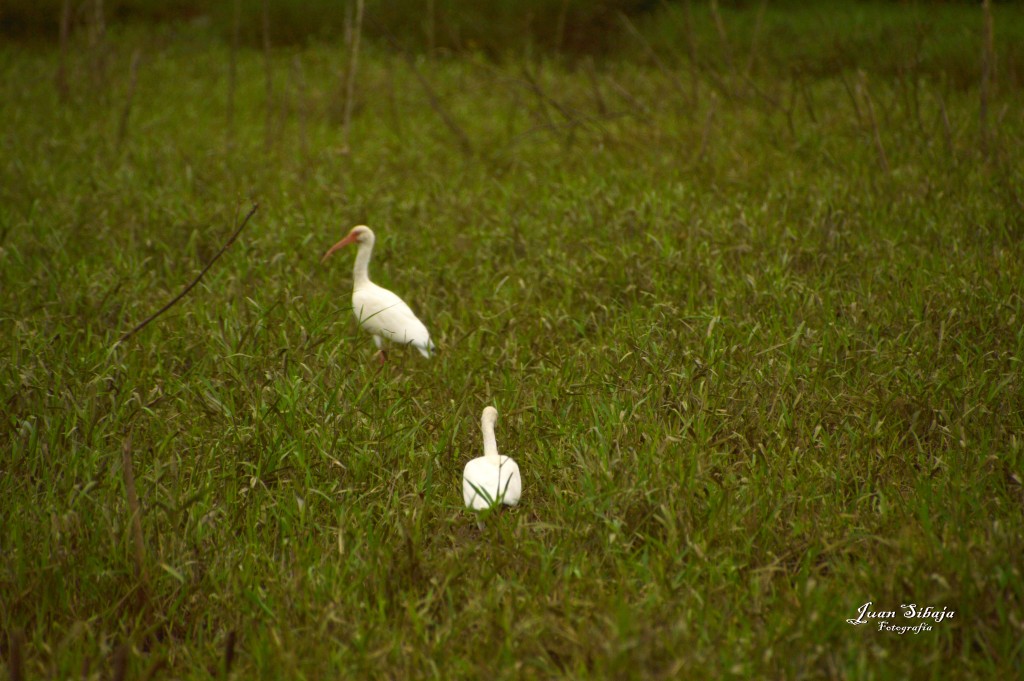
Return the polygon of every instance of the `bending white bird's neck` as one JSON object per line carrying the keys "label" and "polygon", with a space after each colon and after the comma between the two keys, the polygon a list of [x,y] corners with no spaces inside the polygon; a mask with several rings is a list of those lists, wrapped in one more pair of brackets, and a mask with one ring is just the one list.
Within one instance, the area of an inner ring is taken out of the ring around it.
{"label": "bending white bird's neck", "polygon": [[369,283],[369,277],[368,270],[373,248],[373,242],[368,243],[360,243],[358,249],[353,270],[353,283],[354,287],[358,288]]}
{"label": "bending white bird's neck", "polygon": [[493,423],[487,423],[483,425],[483,438],[484,456],[490,461],[495,464],[500,464],[500,457],[496,443],[495,432]]}

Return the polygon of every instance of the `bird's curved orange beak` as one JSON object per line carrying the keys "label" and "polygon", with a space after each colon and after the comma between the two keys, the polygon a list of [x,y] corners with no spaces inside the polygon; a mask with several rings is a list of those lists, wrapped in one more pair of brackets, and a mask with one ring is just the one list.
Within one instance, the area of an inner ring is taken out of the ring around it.
{"label": "bird's curved orange beak", "polygon": [[348,235],[334,245],[322,256],[321,263],[322,263],[332,255],[339,250],[356,241],[357,237],[357,233],[349,233]]}

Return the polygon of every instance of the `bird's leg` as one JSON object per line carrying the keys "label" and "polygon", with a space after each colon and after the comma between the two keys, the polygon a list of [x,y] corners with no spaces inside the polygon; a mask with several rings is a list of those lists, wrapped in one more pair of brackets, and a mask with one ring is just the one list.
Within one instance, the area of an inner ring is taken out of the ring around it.
{"label": "bird's leg", "polygon": [[373,337],[375,344],[378,349],[376,356],[380,364],[382,365],[386,362],[387,354],[384,348],[383,340],[380,336],[374,335]]}

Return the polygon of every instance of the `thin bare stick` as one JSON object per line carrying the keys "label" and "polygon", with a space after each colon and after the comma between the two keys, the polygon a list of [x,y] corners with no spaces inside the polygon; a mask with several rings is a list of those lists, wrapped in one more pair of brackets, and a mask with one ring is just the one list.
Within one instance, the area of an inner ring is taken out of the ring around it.
{"label": "thin bare stick", "polygon": [[356,0],[356,13],[352,36],[351,51],[346,77],[346,86],[343,119],[343,141],[342,154],[350,154],[350,125],[354,102],[354,88],[360,42],[364,8],[364,0]]}
{"label": "thin bare stick", "polygon": [[230,152],[233,145],[234,133],[234,108],[237,77],[237,55],[239,46],[240,32],[241,0],[234,0],[232,27],[232,35],[230,47],[227,106],[226,117],[226,146]]}
{"label": "thin bare stick", "polygon": [[911,84],[910,91],[912,109],[919,132],[923,135],[925,134],[924,124],[921,116],[920,101],[919,80],[914,70],[909,76]]}
{"label": "thin bare stick", "polygon": [[428,54],[433,54],[436,44],[436,15],[435,0],[427,0],[427,19],[425,28],[427,35],[427,40]]}
{"label": "thin bare stick", "polygon": [[983,155],[988,156],[989,142],[988,109],[995,66],[994,41],[994,25],[991,7],[991,0],[983,0],[982,4],[983,18],[983,47],[981,65],[980,101],[979,112],[980,136],[981,147]]}
{"label": "thin bare stick", "polygon": [[713,128],[714,120],[717,108],[717,97],[712,93],[710,100],[709,106],[702,133],[701,144],[695,159],[695,162],[703,161],[710,145]]}
{"label": "thin bare stick", "polygon": [[91,29],[92,32],[90,37],[92,46],[99,45],[105,37],[105,16],[103,0],[94,0],[93,5],[93,23]]}
{"label": "thin bare stick", "polygon": [[396,77],[391,77],[387,79],[388,87],[387,91],[388,113],[388,119],[389,127],[399,142],[404,142],[404,132],[402,122],[402,118],[399,113],[399,108],[396,96]]}
{"label": "thin bare stick", "polygon": [[127,673],[127,667],[129,648],[126,643],[122,643],[114,650],[112,665],[112,677],[113,681],[125,681]]}
{"label": "thin bare stick", "polygon": [[522,104],[521,93],[517,90],[510,90],[510,99],[509,106],[505,120],[506,137],[507,141],[511,141],[515,136],[515,124],[519,110]]}
{"label": "thin bare stick", "polygon": [[579,111],[568,107],[557,100],[543,90],[535,76],[524,66],[522,70],[529,87],[543,107],[545,102],[550,103],[559,113],[566,122],[561,126],[555,126],[545,112],[549,125],[553,130],[559,127],[570,130],[570,139],[577,128],[596,128],[607,133],[602,123],[604,119],[618,118],[621,114],[615,113],[590,116],[581,115]]}
{"label": "thin bare stick", "polygon": [[[351,48],[352,38],[353,13],[351,3],[346,3],[344,14],[343,41],[345,46]],[[343,72],[340,85],[342,90],[344,89],[345,77]]]}
{"label": "thin bare stick", "polygon": [[865,72],[861,70],[859,85],[867,105],[867,110],[869,121],[872,127],[874,141],[881,165],[886,172],[889,172],[890,167],[880,134],[880,129],[874,111],[873,100],[868,89],[867,76]]}
{"label": "thin bare stick", "polygon": [[439,116],[452,133],[457,137],[462,152],[467,156],[472,156],[474,152],[473,146],[468,136],[442,104],[429,83],[418,70],[415,60],[412,55],[402,49],[393,36],[386,36],[390,44],[395,51],[401,53],[407,65],[417,79],[427,96],[430,106]]}
{"label": "thin bare stick", "polygon": [[546,104],[553,106],[567,123],[564,127],[569,131],[565,141],[567,146],[571,146],[575,138],[577,127],[588,127],[590,122],[594,120],[597,127],[602,127],[596,119],[589,119],[577,116],[554,98],[544,92],[534,75],[530,71],[524,63],[521,70],[529,88],[539,102],[540,108],[547,122],[547,126],[554,134],[560,128],[554,124],[548,112]]}
{"label": "thin bare stick", "polygon": [[767,4],[767,0],[762,0],[759,6],[752,35],[750,52],[745,70],[745,78],[749,79],[751,73],[757,56],[758,42],[760,34],[762,28],[763,20]]}
{"label": "thin bare stick", "polygon": [[228,632],[224,649],[224,661],[223,676],[226,680],[229,676],[235,655],[235,648],[237,640],[237,632],[233,629]]}
{"label": "thin bare stick", "polygon": [[695,104],[678,78],[662,61],[655,52],[650,44],[624,13],[619,13],[620,20],[630,33],[635,38],[644,46],[646,52],[660,72],[664,75],[675,90],[680,93],[685,100],[691,105]]}
{"label": "thin bare stick", "polygon": [[60,54],[56,79],[56,87],[60,101],[65,102],[69,99],[69,89],[67,77],[67,61],[71,14],[71,4],[70,0],[63,0],[60,18],[59,35]]}
{"label": "thin bare stick", "polygon": [[[567,132],[566,144],[570,146],[574,139],[575,131],[581,127],[592,123],[599,126],[602,120],[610,120],[624,117],[631,114],[624,112],[614,112],[602,117],[591,116],[559,124],[553,122],[540,124],[509,139],[508,144],[510,146],[541,131],[546,131],[554,134],[562,130]],[[602,127],[601,131],[607,135],[607,131]],[[630,143],[618,141],[625,145]]]}
{"label": "thin bare stick", "polygon": [[787,125],[791,136],[795,138],[794,112],[796,108],[797,86],[797,75],[792,69],[790,72],[790,95],[788,104],[783,107],[787,120]]}
{"label": "thin bare stick", "polygon": [[817,124],[818,121],[815,112],[813,95],[806,79],[800,78],[799,83],[800,89],[807,112],[812,123]]}
{"label": "thin bare stick", "polygon": [[600,115],[607,115],[608,109],[604,98],[602,94],[592,58],[588,56],[583,62],[583,66],[591,86],[594,100]]}
{"label": "thin bare stick", "polygon": [[607,81],[618,94],[625,100],[642,116],[648,118],[651,116],[651,109],[646,104],[631,93],[623,86],[610,76],[608,76]]}
{"label": "thin bare stick", "polygon": [[710,5],[710,9],[722,46],[726,62],[726,66],[730,74],[736,75],[732,59],[732,51],[729,44],[724,22],[719,11],[717,0],[711,0]]}
{"label": "thin bare stick", "polygon": [[846,76],[845,72],[840,71],[840,77],[845,90],[852,104],[857,120],[858,126],[863,125],[862,116],[857,97]]}
{"label": "thin bare stick", "polygon": [[141,522],[141,509],[138,498],[135,482],[132,459],[131,438],[129,435],[124,442],[122,452],[122,469],[131,519],[134,550],[134,565],[136,579],[141,582],[145,582],[145,550]]}
{"label": "thin bare stick", "polygon": [[137,82],[137,75],[140,58],[140,51],[137,49],[133,52],[130,64],[130,68],[129,85],[125,103],[122,113],[118,130],[117,145],[117,149],[120,150],[127,135],[128,131],[128,126],[134,98]]}
{"label": "thin bare stick", "polygon": [[452,133],[457,137],[461,149],[465,155],[469,156],[473,155],[473,147],[468,136],[444,107],[434,92],[428,81],[424,78],[417,68],[413,57],[406,52],[405,57],[407,64],[419,82],[427,96],[429,104],[440,117]]}
{"label": "thin bare stick", "polygon": [[239,226],[194,280],[190,283],[175,297],[156,312],[120,337],[118,343],[123,342],[138,332],[177,303],[195,287],[212,266],[234,242],[258,208],[258,204],[254,204]]}
{"label": "thin bare stick", "polygon": [[946,106],[945,99],[942,93],[938,91],[937,96],[940,112],[940,116],[943,127],[945,145],[948,153],[955,162],[955,149],[953,141],[953,133]]}
{"label": "thin bare stick", "polygon": [[93,0],[93,18],[90,33],[90,46],[93,50],[94,68],[93,76],[97,86],[105,81],[106,74],[105,33],[106,33],[103,0]]}
{"label": "thin bare stick", "polygon": [[568,12],[569,0],[563,0],[559,13],[556,25],[556,39],[555,46],[556,52],[561,52],[563,46],[565,29]]}
{"label": "thin bare stick", "polygon": [[685,0],[684,5],[684,29],[687,40],[688,57],[690,62],[691,82],[691,103],[695,109],[699,104],[699,97],[698,50],[696,40],[693,31],[693,20],[690,0]]}
{"label": "thin bare stick", "polygon": [[262,33],[265,73],[266,104],[265,121],[265,150],[269,150],[272,144],[274,106],[273,101],[273,82],[270,36],[269,0],[263,0],[262,7]]}
{"label": "thin bare stick", "polygon": [[[350,60],[346,58],[343,65],[338,74],[338,86],[336,91],[332,91],[331,99],[328,105],[328,115],[333,121],[337,115],[338,120],[343,120],[345,104],[345,93],[348,77],[348,70],[351,65]],[[353,37],[354,10],[351,2],[346,2],[344,6],[343,38],[344,52],[350,53]],[[395,44],[393,39],[391,44]]]}
{"label": "thin bare stick", "polygon": [[24,665],[23,656],[24,636],[20,630],[12,630],[9,635],[7,658],[8,678],[12,681],[24,681]]}
{"label": "thin bare stick", "polygon": [[757,85],[752,79],[747,76],[743,76],[743,81],[756,95],[762,99],[774,110],[782,108],[782,106],[777,98],[771,93],[767,92]]}
{"label": "thin bare stick", "polygon": [[521,67],[521,71],[530,91],[534,94],[540,104],[543,113],[549,124],[553,124],[547,111],[547,103],[555,108],[564,119],[569,122],[576,122],[578,119],[569,112],[562,104],[552,97],[546,94],[540,86],[536,78],[525,63]]}
{"label": "thin bare stick", "polygon": [[[534,83],[534,87],[530,88],[530,92],[538,102],[538,109],[544,120],[543,128],[556,131],[556,125],[549,112],[546,100]],[[521,68],[528,83],[532,82],[531,77],[525,65]]]}
{"label": "thin bare stick", "polygon": [[301,59],[299,55],[295,55],[293,59],[293,83],[296,90],[295,94],[297,101],[296,108],[298,116],[300,153],[303,161],[303,169],[307,167],[308,153],[308,140],[307,125],[308,109],[306,92],[307,88]]}

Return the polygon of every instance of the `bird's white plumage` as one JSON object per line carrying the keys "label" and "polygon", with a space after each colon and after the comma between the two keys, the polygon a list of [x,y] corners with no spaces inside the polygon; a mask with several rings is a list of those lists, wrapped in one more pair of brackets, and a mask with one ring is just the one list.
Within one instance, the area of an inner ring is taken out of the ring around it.
{"label": "bird's white plumage", "polygon": [[498,453],[494,432],[494,427],[497,417],[497,411],[492,407],[486,407],[481,418],[484,448],[484,456],[473,459],[466,464],[463,475],[463,497],[467,507],[476,510],[482,510],[498,503],[509,505],[517,505],[522,495],[522,479],[519,468],[514,460]]}
{"label": "bird's white plumage", "polygon": [[501,456],[497,465],[483,457],[476,458],[466,464],[463,476],[463,495],[466,506],[474,510],[482,510],[490,507],[496,502],[512,505],[518,504],[522,491],[521,474],[515,461],[506,456]]}
{"label": "bird's white plumage", "polygon": [[358,244],[358,250],[353,269],[353,312],[362,328],[372,334],[377,348],[382,349],[384,339],[400,344],[414,346],[424,357],[429,357],[434,347],[426,327],[416,316],[405,302],[394,293],[370,281],[368,270],[376,235],[368,227],[361,225],[353,228],[348,235],[325,253],[322,260],[325,260],[338,250],[352,243]]}
{"label": "bird's white plumage", "polygon": [[354,288],[352,296],[353,312],[362,328],[375,336],[403,345],[408,344],[414,346],[424,357],[429,357],[433,346],[427,328],[415,315],[406,303],[394,293],[371,282],[367,282],[364,286]]}

